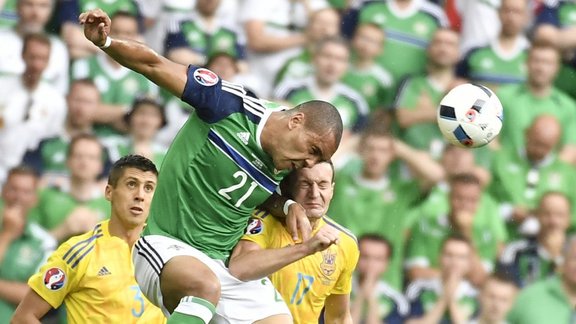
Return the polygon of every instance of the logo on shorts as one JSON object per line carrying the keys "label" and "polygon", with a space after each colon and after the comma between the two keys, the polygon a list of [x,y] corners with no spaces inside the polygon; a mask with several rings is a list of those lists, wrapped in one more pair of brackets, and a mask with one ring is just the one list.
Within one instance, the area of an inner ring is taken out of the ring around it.
{"label": "logo on shorts", "polygon": [[254,219],[251,219],[249,224],[248,225],[246,232],[247,235],[253,235],[260,234],[263,230],[264,225],[260,219],[252,218]]}
{"label": "logo on shorts", "polygon": [[57,290],[61,289],[64,285],[65,284],[66,276],[64,272],[61,269],[57,268],[51,268],[45,272],[44,279],[44,284],[48,289],[53,290]]}
{"label": "logo on shorts", "polygon": [[204,86],[212,86],[216,84],[219,80],[218,76],[213,72],[207,69],[201,68],[197,68],[199,69],[195,70],[193,76],[196,81],[200,84]]}

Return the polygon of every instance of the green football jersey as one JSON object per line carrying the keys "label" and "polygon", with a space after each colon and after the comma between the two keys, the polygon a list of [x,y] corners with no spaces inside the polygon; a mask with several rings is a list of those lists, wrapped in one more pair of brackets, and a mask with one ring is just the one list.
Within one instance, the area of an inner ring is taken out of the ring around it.
{"label": "green football jersey", "polygon": [[238,33],[232,29],[221,25],[211,28],[205,27],[201,18],[194,14],[190,19],[180,22],[178,28],[170,31],[165,40],[165,51],[167,52],[172,49],[185,47],[203,55],[208,58],[218,53],[226,53],[237,58],[241,58],[244,56],[243,49],[240,44]]}
{"label": "green football jersey", "polygon": [[526,66],[528,41],[523,39],[518,41],[520,43],[512,54],[504,54],[498,44],[494,43],[490,45],[473,49],[467,53],[463,60],[457,65],[457,75],[473,82],[483,84],[489,87],[493,85],[512,84],[522,83],[526,78],[527,73]]}
{"label": "green football jersey", "polygon": [[344,128],[349,130],[358,131],[364,127],[369,113],[369,109],[365,100],[359,93],[342,83],[337,83],[331,90],[332,94],[331,98],[323,98],[319,94],[315,82],[312,77],[302,79],[289,80],[279,85],[275,92],[274,96],[279,99],[284,100],[294,105],[297,105],[310,100],[319,99],[323,99],[335,106],[340,114]]}
{"label": "green football jersey", "polygon": [[393,1],[377,1],[363,7],[360,12],[359,23],[373,23],[382,27],[386,34],[386,39],[383,52],[378,60],[381,65],[392,74],[394,80],[402,80],[406,75],[416,74],[424,72],[426,60],[426,48],[433,35],[438,28],[447,25],[447,20],[441,8],[427,1],[412,1],[408,12],[400,12]]}
{"label": "green football jersey", "polygon": [[[422,94],[426,94],[434,104],[439,104],[445,92],[437,86],[425,75],[408,77],[400,84],[396,99],[393,105],[394,109],[408,109],[413,110],[417,108],[418,100]],[[438,156],[440,151],[439,147],[442,147],[444,140],[435,120],[434,122],[421,123],[413,125],[405,129],[399,130],[399,135],[402,140],[414,148],[431,152],[434,156]]]}
{"label": "green football jersey", "polygon": [[187,83],[181,99],[196,108],[172,143],[164,159],[161,173],[152,203],[147,226],[144,231],[145,235],[156,234],[172,237],[188,244],[216,259],[225,259],[243,234],[253,209],[265,201],[275,190],[279,182],[288,172],[277,172],[269,154],[264,151],[260,143],[261,132],[273,108],[280,106],[254,97],[246,92],[242,86],[222,81],[210,70],[189,66]]}
{"label": "green football jersey", "polygon": [[380,66],[375,64],[367,68],[361,69],[353,67],[349,68],[342,81],[351,88],[355,90],[362,95],[372,112],[380,108],[388,108],[393,98],[394,88],[393,90],[394,81],[390,73]]}
{"label": "green football jersey", "polygon": [[291,58],[285,63],[277,74],[275,78],[274,84],[277,85],[287,80],[301,79],[306,78],[312,75],[314,70],[312,64],[312,56],[309,50],[306,49],[296,56]]}
{"label": "green football jersey", "polygon": [[94,193],[94,197],[86,201],[78,201],[68,192],[55,188],[45,188],[40,193],[38,208],[38,213],[31,218],[46,229],[51,230],[63,223],[73,210],[78,207],[85,207],[95,212],[99,215],[100,220],[108,219],[110,212],[110,203],[105,198],[100,190]]}
{"label": "green football jersey", "polygon": [[[56,243],[52,236],[39,226],[33,222],[28,222],[25,226],[23,234],[9,245],[0,264],[0,280],[18,282],[25,284],[30,276],[36,273],[43,262],[45,262],[49,255],[56,248]],[[0,299],[0,323],[9,323],[12,316],[16,308],[15,305],[5,300]],[[0,206],[0,213],[2,210],[2,206]]]}
{"label": "green football jersey", "polygon": [[557,118],[562,127],[563,132],[561,144],[576,144],[576,102],[566,94],[555,88],[553,88],[550,94],[545,97],[536,97],[530,92],[525,84],[519,84],[517,85],[508,85],[500,87],[497,93],[504,109],[503,127],[499,136],[502,146],[512,150],[522,149],[525,145],[524,135],[526,130],[537,116],[547,114],[551,115]]}
{"label": "green football jersey", "polygon": [[384,280],[397,289],[402,288],[403,276],[403,270],[402,265],[404,240],[407,229],[404,222],[404,216],[420,197],[420,189],[418,183],[414,181],[406,181],[384,178],[379,181],[367,181],[360,177],[358,173],[337,173],[334,195],[328,213],[333,219],[347,228],[357,236],[375,232],[389,239],[394,247],[394,252],[387,271],[384,276]]}

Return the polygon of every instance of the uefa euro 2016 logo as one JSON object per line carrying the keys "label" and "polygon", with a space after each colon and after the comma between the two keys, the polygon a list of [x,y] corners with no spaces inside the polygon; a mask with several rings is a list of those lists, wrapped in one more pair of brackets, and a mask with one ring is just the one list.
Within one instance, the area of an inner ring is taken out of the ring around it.
{"label": "uefa euro 2016 logo", "polygon": [[47,270],[44,276],[44,284],[48,289],[53,290],[57,290],[61,289],[64,285],[65,284],[66,276],[64,272],[61,269],[57,268],[49,268],[51,269]]}

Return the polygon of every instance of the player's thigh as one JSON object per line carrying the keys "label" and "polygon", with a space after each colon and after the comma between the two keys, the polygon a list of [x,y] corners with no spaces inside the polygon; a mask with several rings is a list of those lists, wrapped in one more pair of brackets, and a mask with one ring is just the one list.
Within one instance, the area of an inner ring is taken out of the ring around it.
{"label": "player's thigh", "polygon": [[216,304],[220,294],[220,284],[215,272],[210,269],[220,267],[217,263],[206,255],[193,247],[173,238],[157,235],[148,235],[140,238],[135,244],[132,256],[135,269],[135,278],[145,296],[155,305],[161,308],[167,317],[178,304],[181,298],[187,296],[194,296],[202,298]]}
{"label": "player's thigh", "polygon": [[193,296],[205,299],[216,305],[220,296],[220,284],[218,279],[212,270],[204,263],[194,256],[184,255],[172,257],[165,265],[160,276],[160,286],[164,301],[165,306],[171,313],[178,304],[181,298],[188,296]]}
{"label": "player's thigh", "polygon": [[292,317],[286,314],[281,314],[277,315],[274,315],[254,322],[254,324],[292,324],[293,322]]}

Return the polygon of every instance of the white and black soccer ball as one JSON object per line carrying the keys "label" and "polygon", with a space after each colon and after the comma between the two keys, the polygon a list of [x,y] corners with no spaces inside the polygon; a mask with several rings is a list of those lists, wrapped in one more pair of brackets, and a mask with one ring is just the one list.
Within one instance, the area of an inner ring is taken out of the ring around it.
{"label": "white and black soccer ball", "polygon": [[502,127],[503,115],[503,108],[498,98],[491,90],[484,86],[475,84],[466,83],[457,86],[447,93],[442,99],[438,108],[437,118],[437,122],[441,132],[446,140],[453,144],[461,147],[472,148],[484,146],[490,142],[499,134]]}

